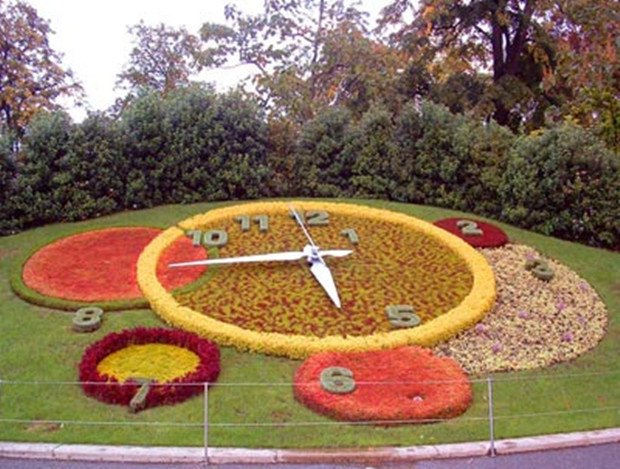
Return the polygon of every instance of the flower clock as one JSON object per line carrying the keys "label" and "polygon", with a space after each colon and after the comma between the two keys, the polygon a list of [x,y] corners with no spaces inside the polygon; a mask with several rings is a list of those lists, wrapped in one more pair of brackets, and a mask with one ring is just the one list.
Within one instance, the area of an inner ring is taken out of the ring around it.
{"label": "flower clock", "polygon": [[[356,351],[389,348],[413,344],[434,345],[477,323],[493,305],[495,297],[494,275],[485,258],[465,242],[428,223],[405,215],[358,205],[310,202],[248,204],[215,210],[184,221],[162,233],[143,251],[138,263],[138,282],[153,310],[172,325],[239,349],[298,358],[322,351]],[[172,268],[183,269],[206,265],[208,280],[189,290],[176,294],[160,282],[156,272],[159,258],[167,247],[183,238],[190,238],[198,249],[209,249],[209,260],[195,262],[179,256]]]}
{"label": "flower clock", "polygon": [[79,375],[85,394],[110,404],[130,405],[144,384],[148,383],[152,386],[144,395],[143,408],[180,402],[202,392],[204,388],[204,383],[211,383],[216,381],[220,371],[220,356],[218,346],[194,334],[179,330],[138,328],[108,335],[100,341],[90,346],[86,351],[79,366]]}

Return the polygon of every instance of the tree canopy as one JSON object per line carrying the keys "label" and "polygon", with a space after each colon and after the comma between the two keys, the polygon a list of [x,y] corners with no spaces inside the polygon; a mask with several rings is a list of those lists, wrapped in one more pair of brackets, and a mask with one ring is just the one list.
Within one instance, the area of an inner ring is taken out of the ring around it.
{"label": "tree canopy", "polygon": [[455,73],[488,71],[493,81],[487,97],[494,103],[494,117],[501,124],[506,125],[515,114],[518,119],[538,119],[537,125],[542,123],[544,111],[551,106],[559,107],[585,89],[599,88],[602,82],[605,89],[618,89],[617,43],[614,43],[614,32],[619,29],[620,6],[611,0],[425,0],[418,2],[408,0],[395,0],[383,10],[381,21],[384,30],[390,32],[391,43],[427,60],[428,66],[441,81]]}
{"label": "tree canopy", "polygon": [[348,3],[344,0],[265,0],[262,14],[246,15],[232,5],[226,7],[227,24],[204,23],[200,34],[206,44],[203,63],[207,66],[249,64],[255,66],[254,84],[258,93],[273,111],[298,121],[305,121],[313,117],[318,109],[326,105],[343,104],[368,107],[360,102],[377,94],[377,88],[388,89],[398,66],[398,53],[371,39],[366,25],[367,14],[359,9],[359,2]]}
{"label": "tree canopy", "polygon": [[53,33],[48,22],[38,16],[36,10],[24,2],[0,0],[0,130],[12,133],[16,139],[20,137],[25,126],[39,109],[52,109],[56,107],[55,100],[62,96],[76,96],[82,88],[74,79],[71,71],[64,69],[61,65],[62,57],[49,46],[49,36]]}
{"label": "tree canopy", "polygon": [[133,35],[135,44],[130,54],[129,63],[119,75],[117,84],[123,86],[134,92],[143,89],[151,89],[166,93],[184,85],[189,85],[191,75],[200,70],[199,58],[200,50],[200,40],[183,28],[175,29],[162,24],[151,26],[141,22],[127,29]]}

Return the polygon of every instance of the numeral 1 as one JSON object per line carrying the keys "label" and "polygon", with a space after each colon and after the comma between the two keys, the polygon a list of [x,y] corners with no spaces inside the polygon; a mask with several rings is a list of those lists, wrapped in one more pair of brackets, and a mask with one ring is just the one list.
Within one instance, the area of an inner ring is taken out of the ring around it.
{"label": "numeral 1", "polygon": [[187,232],[186,231],[186,236],[192,238],[192,244],[194,247],[198,247],[202,245],[202,230],[191,230]]}
{"label": "numeral 1", "polygon": [[341,231],[341,235],[345,237],[348,237],[350,242],[353,244],[358,244],[359,242],[359,238],[354,228],[348,228]]}

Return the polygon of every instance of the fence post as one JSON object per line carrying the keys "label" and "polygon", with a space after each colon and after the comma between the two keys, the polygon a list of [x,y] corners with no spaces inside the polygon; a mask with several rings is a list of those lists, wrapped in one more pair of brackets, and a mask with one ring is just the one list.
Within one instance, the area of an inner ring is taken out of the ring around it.
{"label": "fence post", "polygon": [[208,439],[208,424],[209,420],[208,405],[209,404],[208,397],[208,381],[203,384],[204,388],[203,392],[204,394],[204,422],[203,420],[204,428],[204,438],[203,442],[204,446],[204,460],[206,465],[209,465]]}
{"label": "fence post", "polygon": [[490,446],[490,456],[495,458],[496,454],[495,442],[494,427],[494,417],[493,394],[493,381],[492,377],[488,376],[487,379],[488,396],[489,412],[489,424]]}

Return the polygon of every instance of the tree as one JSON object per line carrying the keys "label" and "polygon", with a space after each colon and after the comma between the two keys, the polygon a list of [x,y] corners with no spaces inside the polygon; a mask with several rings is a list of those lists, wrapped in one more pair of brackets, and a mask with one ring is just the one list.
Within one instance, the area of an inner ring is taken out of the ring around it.
{"label": "tree", "polygon": [[82,88],[73,78],[72,71],[63,69],[60,65],[61,55],[50,47],[48,39],[52,31],[47,21],[39,17],[35,9],[23,2],[0,0],[0,131],[12,133],[15,139],[21,138],[24,128],[38,110],[45,109],[51,110],[59,107],[53,102],[61,96],[77,96]]}
{"label": "tree", "polygon": [[620,70],[618,51],[620,44],[617,32],[620,28],[620,4],[610,0],[600,0],[596,2],[586,0],[558,1],[558,10],[562,15],[555,14],[547,24],[548,33],[554,38],[557,54],[555,73],[545,76],[543,83],[544,87],[552,92],[562,92],[566,98],[561,109],[564,115],[569,114],[583,126],[592,129],[613,149],[620,150]]}
{"label": "tree", "polygon": [[192,74],[199,72],[201,67],[199,62],[200,48],[200,42],[199,38],[187,32],[184,28],[174,29],[162,24],[152,27],[141,22],[129,28],[129,32],[134,35],[135,45],[130,54],[130,62],[118,76],[117,84],[135,92],[145,88],[167,93],[181,86],[189,84]]}
{"label": "tree", "polygon": [[[423,0],[418,8],[411,0],[396,0],[383,10],[381,25],[386,29],[393,28],[391,37],[395,44],[410,50],[421,49],[426,56],[434,58],[433,66],[435,74],[444,78],[455,72],[474,71],[487,68],[493,77],[490,96],[494,104],[494,117],[501,124],[509,124],[512,113],[521,118],[530,114],[541,122],[544,108],[552,104],[562,105],[563,93],[549,85],[560,69],[569,70],[561,61],[568,58],[557,42],[572,31],[583,30],[584,20],[589,17],[589,28],[608,30],[607,21],[617,25],[618,8],[609,0],[580,0],[576,1],[558,0]],[[581,11],[590,11],[589,15],[575,15],[576,3]],[[593,11],[607,13],[598,17]]]}
{"label": "tree", "polygon": [[378,89],[389,89],[397,68],[401,66],[396,55],[390,50],[369,39],[366,24],[366,14],[357,8],[357,3],[348,4],[343,0],[265,0],[263,13],[256,15],[246,15],[230,4],[225,9],[228,25],[205,23],[200,34],[207,46],[203,52],[203,65],[213,67],[237,64],[250,64],[255,68],[254,83],[265,104],[276,114],[284,115],[298,122],[305,122],[315,117],[317,109],[327,105],[351,105],[364,111],[368,106],[367,102],[378,94]]}

